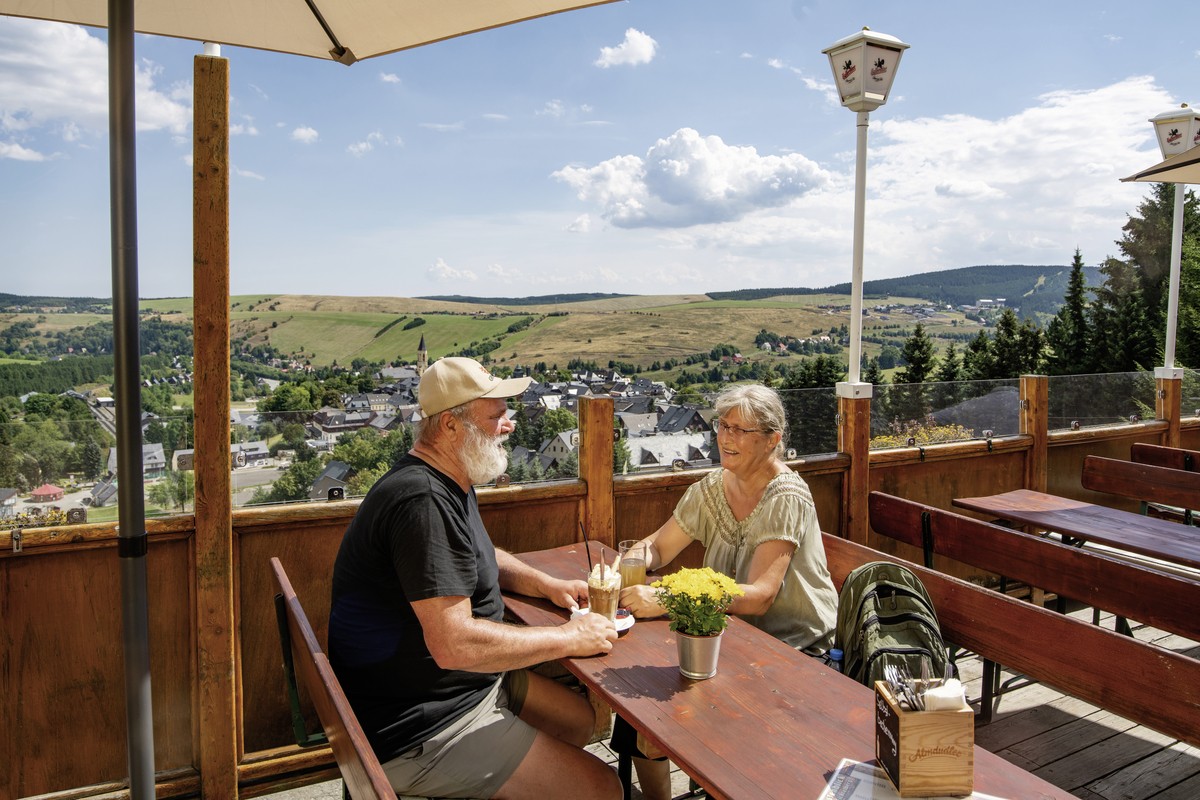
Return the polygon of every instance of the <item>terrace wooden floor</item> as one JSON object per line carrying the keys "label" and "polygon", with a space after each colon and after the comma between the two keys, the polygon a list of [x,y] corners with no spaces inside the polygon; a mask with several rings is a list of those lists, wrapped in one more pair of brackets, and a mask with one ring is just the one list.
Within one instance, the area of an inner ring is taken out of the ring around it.
{"label": "terrace wooden floor", "polygon": [[[1195,800],[1200,797],[1200,750],[1132,723],[1106,711],[1005,671],[1001,679],[1011,685],[995,702],[992,722],[976,727],[977,744],[1085,800]],[[1200,643],[1133,623],[1133,634],[1139,639],[1200,659]],[[271,795],[274,800],[341,800],[341,782],[336,780]],[[970,699],[980,696],[982,664],[972,653],[959,658],[959,669]],[[673,773],[673,797],[689,797],[689,778],[677,769]],[[588,748],[615,767],[616,757],[602,742]],[[1071,611],[1072,616],[1090,622],[1092,615],[1090,608]],[[1100,623],[1111,629],[1114,621],[1110,615],[1103,615]],[[634,799],[642,797],[635,784]]]}

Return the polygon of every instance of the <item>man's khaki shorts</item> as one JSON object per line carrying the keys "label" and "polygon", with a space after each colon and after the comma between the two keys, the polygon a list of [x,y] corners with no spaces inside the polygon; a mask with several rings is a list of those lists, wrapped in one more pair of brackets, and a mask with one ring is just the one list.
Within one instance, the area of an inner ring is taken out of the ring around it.
{"label": "man's khaki shorts", "polygon": [[523,670],[514,670],[504,674],[476,707],[424,743],[383,764],[392,786],[400,793],[434,797],[467,798],[489,798],[495,795],[516,770],[532,745],[538,731],[518,718],[528,689],[528,674]]}

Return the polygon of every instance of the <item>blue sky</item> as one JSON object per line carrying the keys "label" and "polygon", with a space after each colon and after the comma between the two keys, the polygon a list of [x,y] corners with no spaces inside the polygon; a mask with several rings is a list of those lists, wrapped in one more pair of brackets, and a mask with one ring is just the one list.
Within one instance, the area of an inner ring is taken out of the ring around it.
{"label": "blue sky", "polygon": [[[1195,6],[1119,2],[789,2],[782,0],[630,0],[497,29],[347,66],[226,46],[231,86],[231,286],[233,293],[298,293],[408,297],[435,294],[518,296],[569,292],[688,293],[761,287],[822,286],[849,281],[852,247],[855,115],[838,104],[824,48],[867,25],[908,42],[889,104],[871,114],[864,274],[866,280],[980,264],[1068,264],[1077,246],[1088,265],[1118,253],[1114,241],[1150,187],[1117,180],[1161,159],[1147,119],[1191,100],[1200,66]],[[104,296],[111,295],[105,31],[0,16],[0,292]],[[196,42],[138,35],[139,293],[145,297],[191,295],[191,84]]]}

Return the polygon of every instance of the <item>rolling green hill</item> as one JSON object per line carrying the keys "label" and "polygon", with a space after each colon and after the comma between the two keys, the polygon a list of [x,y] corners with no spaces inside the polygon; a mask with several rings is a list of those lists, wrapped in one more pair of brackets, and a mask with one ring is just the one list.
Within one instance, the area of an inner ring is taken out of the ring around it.
{"label": "rolling green hill", "polygon": [[[657,362],[680,360],[727,344],[754,360],[772,359],[781,367],[801,356],[764,353],[754,345],[759,331],[801,339],[837,334],[848,322],[849,285],[824,288],[777,288],[675,295],[574,294],[516,298],[494,297],[432,297],[414,298],[301,295],[248,295],[231,297],[231,334],[236,354],[258,348],[301,363],[348,366],[354,362],[413,362],[422,337],[432,358],[458,354],[487,356],[502,365],[556,365],[564,369],[573,359],[608,367],[611,361],[648,370]],[[865,282],[864,351],[869,357],[907,338],[918,317],[905,306],[938,306],[939,313],[921,320],[939,347],[971,338],[980,326],[952,307],[1002,297],[1026,315],[1044,318],[1060,306],[1070,268],[1062,266],[981,266]],[[19,332],[30,342],[52,340],[64,349],[97,325],[105,325],[104,298],[34,298],[0,295],[0,342],[5,331]],[[165,325],[189,326],[193,310],[191,298],[143,299],[140,310]],[[1087,277],[1096,282],[1098,271],[1092,268]]]}

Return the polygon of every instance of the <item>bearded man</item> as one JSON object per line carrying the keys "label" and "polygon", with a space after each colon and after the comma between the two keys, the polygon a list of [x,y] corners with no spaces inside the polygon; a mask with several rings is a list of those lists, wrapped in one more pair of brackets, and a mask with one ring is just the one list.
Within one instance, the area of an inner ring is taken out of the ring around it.
{"label": "bearded man", "polygon": [[622,790],[614,770],[583,749],[594,730],[594,712],[584,696],[524,668],[544,661],[608,652],[617,638],[613,624],[601,615],[586,615],[556,627],[522,627],[504,624],[501,589],[548,599],[563,608],[574,608],[587,594],[586,582],[554,579],[493,546],[480,517],[473,485],[490,482],[507,468],[506,438],[513,428],[504,399],[523,393],[529,378],[500,380],[471,358],[450,357],[436,362],[423,373],[418,390],[421,413],[413,448],[369,490],[344,536],[334,567],[329,636],[330,661],[374,749],[398,793],[435,797],[510,798],[617,798]]}

